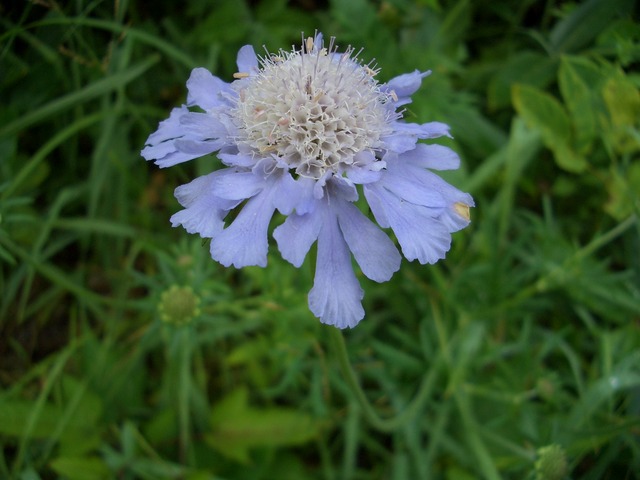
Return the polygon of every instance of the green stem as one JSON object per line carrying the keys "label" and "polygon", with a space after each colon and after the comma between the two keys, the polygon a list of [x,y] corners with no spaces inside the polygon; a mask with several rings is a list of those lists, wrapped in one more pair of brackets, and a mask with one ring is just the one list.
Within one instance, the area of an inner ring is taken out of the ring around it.
{"label": "green stem", "polygon": [[[482,473],[483,477],[488,480],[500,480],[500,476],[489,452],[479,436],[481,429],[474,416],[472,410],[467,394],[456,382],[448,387],[448,390],[452,396],[459,412],[459,416],[463,426],[468,446],[475,456],[477,461],[478,471]],[[452,357],[450,347],[450,343],[444,323],[436,303],[432,299],[431,303],[434,323],[436,328],[441,351],[444,357],[449,374],[450,379],[454,378]]]}
{"label": "green stem", "polygon": [[190,451],[190,438],[191,426],[190,422],[191,418],[189,400],[191,388],[191,342],[190,329],[184,326],[179,333],[178,357],[179,367],[178,374],[179,376],[177,381],[179,386],[178,395],[179,442],[181,462],[186,464]]}
{"label": "green stem", "polygon": [[472,413],[468,398],[466,394],[461,389],[457,388],[454,392],[453,397],[458,409],[464,429],[467,442],[470,449],[476,457],[478,471],[481,472],[483,477],[488,480],[500,480],[501,478],[488,450],[480,437],[480,428]]}
{"label": "green stem", "polygon": [[361,387],[355,372],[350,362],[344,337],[341,330],[331,327],[330,333],[335,347],[340,367],[346,381],[361,407],[365,419],[376,429],[385,432],[392,432],[397,430],[408,423],[423,407],[430,395],[439,370],[440,362],[439,356],[428,374],[424,377],[416,395],[408,406],[395,416],[388,418],[381,417],[370,403]]}

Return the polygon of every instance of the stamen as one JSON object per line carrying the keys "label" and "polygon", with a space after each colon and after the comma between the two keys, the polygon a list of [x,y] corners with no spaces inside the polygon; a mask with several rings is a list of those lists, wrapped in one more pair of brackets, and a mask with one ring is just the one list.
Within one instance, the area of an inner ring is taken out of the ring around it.
{"label": "stamen", "polygon": [[470,206],[461,202],[456,202],[454,205],[454,209],[459,216],[466,220],[470,220]]}
{"label": "stamen", "polygon": [[277,145],[267,145],[259,148],[260,153],[267,153],[275,151],[279,148],[278,147]]}
{"label": "stamen", "polygon": [[238,79],[246,78],[250,76],[250,74],[245,72],[238,72],[233,74],[233,78]]}
{"label": "stamen", "polygon": [[379,72],[372,69],[368,66],[364,66],[364,68],[367,74],[372,77],[376,76]]}

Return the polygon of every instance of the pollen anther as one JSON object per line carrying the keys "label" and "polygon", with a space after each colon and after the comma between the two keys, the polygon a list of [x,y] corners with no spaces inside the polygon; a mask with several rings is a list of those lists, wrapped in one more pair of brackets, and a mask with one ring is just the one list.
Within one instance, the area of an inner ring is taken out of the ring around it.
{"label": "pollen anther", "polygon": [[453,206],[457,214],[461,217],[466,220],[470,220],[470,206],[464,203],[460,202],[456,202]]}

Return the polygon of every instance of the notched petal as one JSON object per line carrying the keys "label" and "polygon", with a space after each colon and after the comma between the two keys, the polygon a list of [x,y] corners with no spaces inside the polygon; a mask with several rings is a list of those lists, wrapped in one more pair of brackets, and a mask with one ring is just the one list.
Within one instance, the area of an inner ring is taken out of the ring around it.
{"label": "notched petal", "polygon": [[224,218],[229,211],[236,206],[238,202],[234,202],[217,197],[211,187],[212,180],[221,175],[225,171],[218,171],[211,174],[197,178],[188,184],[177,187],[175,191],[175,195],[180,204],[185,208],[172,216],[170,220],[174,228],[181,224],[189,233],[197,233],[204,238],[211,238],[221,232],[224,226]]}
{"label": "notched petal", "polygon": [[309,308],[323,323],[335,326],[342,329],[355,327],[364,316],[364,310],[361,303],[364,293],[359,284],[353,271],[349,250],[340,230],[336,218],[326,213],[318,238],[317,258],[314,285],[309,294]]}
{"label": "notched petal", "polygon": [[283,258],[288,261],[297,268],[301,266],[310,248],[317,238],[322,224],[322,214],[317,210],[312,213],[301,215],[293,214],[288,216],[284,223],[275,229],[273,235],[277,242],[279,250]]}
{"label": "notched petal", "polygon": [[362,271],[367,277],[377,282],[384,282],[389,280],[395,272],[400,269],[401,257],[396,247],[386,234],[360,212],[356,206],[348,202],[341,202],[333,207],[337,213],[340,227],[348,246]]}
{"label": "notched petal", "polygon": [[226,267],[233,266],[237,268],[248,266],[257,266],[266,267],[268,247],[267,232],[270,221],[275,211],[270,196],[270,192],[263,191],[259,194],[253,197],[246,203],[234,221],[211,241],[210,250],[212,257]]}

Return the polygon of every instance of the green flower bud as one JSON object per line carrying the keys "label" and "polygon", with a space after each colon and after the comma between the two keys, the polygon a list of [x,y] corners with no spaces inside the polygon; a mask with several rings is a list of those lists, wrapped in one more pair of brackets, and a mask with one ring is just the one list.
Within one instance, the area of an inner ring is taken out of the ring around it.
{"label": "green flower bud", "polygon": [[184,325],[189,323],[200,314],[199,304],[201,299],[196,295],[191,287],[172,285],[169,289],[162,293],[158,308],[160,315],[162,321],[174,325]]}
{"label": "green flower bud", "polygon": [[567,475],[568,465],[565,451],[561,446],[554,444],[540,448],[537,452],[538,458],[535,464],[536,476],[536,480],[561,480]]}

